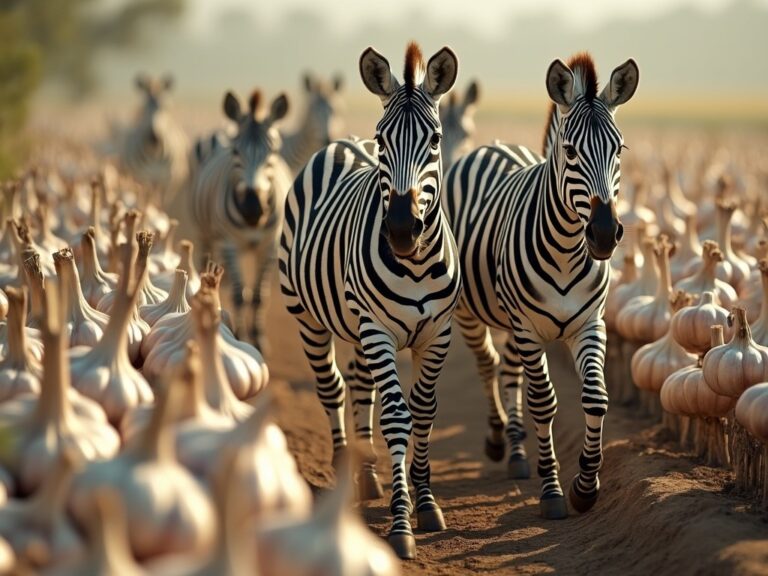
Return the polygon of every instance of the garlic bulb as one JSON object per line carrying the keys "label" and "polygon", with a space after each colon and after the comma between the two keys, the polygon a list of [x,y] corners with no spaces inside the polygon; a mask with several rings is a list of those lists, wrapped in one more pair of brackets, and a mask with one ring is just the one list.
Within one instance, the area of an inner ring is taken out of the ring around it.
{"label": "garlic bulb", "polygon": [[110,318],[105,314],[93,309],[84,298],[79,281],[79,276],[74,261],[74,255],[68,247],[52,254],[60,284],[65,294],[65,328],[68,333],[70,346],[79,346],[94,347],[102,338]]}
{"label": "garlic bulb", "polygon": [[98,488],[93,496],[93,513],[87,520],[84,527],[87,538],[87,550],[77,561],[53,567],[51,571],[46,571],[46,576],[96,575],[111,576],[143,576],[147,572],[134,560],[129,546],[124,507],[120,500],[118,492],[110,488]]}
{"label": "garlic bulb", "polygon": [[68,447],[85,460],[110,458],[119,450],[119,436],[109,425],[102,409],[94,402],[84,397],[70,387],[69,371],[65,364],[65,346],[62,331],[62,321],[58,300],[58,290],[52,286],[46,293],[48,316],[43,335],[45,350],[42,385],[39,397],[22,396],[0,405],[0,434],[6,434],[10,429],[10,445],[0,452],[0,465],[8,470],[18,483],[20,493],[27,494],[37,489],[64,448]]}
{"label": "garlic bulb", "polygon": [[[147,270],[148,262],[148,255],[153,243],[153,233],[142,231],[136,234],[136,238],[138,245],[138,256],[136,260],[136,267],[139,272],[138,277],[143,278],[137,302],[139,306],[150,304],[157,304],[162,302],[168,297],[168,293],[155,287],[151,282],[148,275],[143,272]],[[99,302],[97,307],[101,311],[109,314],[114,304],[115,299],[119,296],[117,292],[113,291],[102,298]]]}
{"label": "garlic bulb", "polygon": [[50,216],[47,202],[40,203],[36,212],[36,217],[38,224],[38,233],[36,238],[36,242],[46,253],[50,253],[67,248],[67,242],[53,234],[50,227]]}
{"label": "garlic bulb", "polygon": [[[674,314],[671,321],[670,328],[673,337],[683,348],[692,353],[702,355],[710,349],[711,343],[710,327],[714,325],[727,325],[728,312],[720,306],[715,303],[715,294],[711,292],[704,292],[701,296],[699,303],[684,307]],[[727,333],[729,337],[731,332],[729,327]]]}
{"label": "garlic bulb", "polygon": [[762,295],[762,299],[760,313],[751,328],[754,341],[759,344],[764,346],[768,346],[768,259],[762,259],[759,264],[759,269],[761,273]]}
{"label": "garlic bulb", "polygon": [[702,294],[707,291],[711,291],[715,293],[717,303],[728,310],[736,303],[738,296],[735,289],[726,282],[716,277],[716,271],[719,263],[723,262],[723,255],[716,242],[708,240],[703,243],[701,263],[697,271],[690,276],[681,280],[674,287],[692,294]]}
{"label": "garlic bulb", "polygon": [[3,290],[0,290],[0,321],[4,321],[6,318],[8,312],[9,306],[8,298]]}
{"label": "garlic bulb", "polygon": [[746,430],[764,444],[768,444],[768,382],[764,382],[750,387],[739,397],[735,410],[736,419]]}
{"label": "garlic bulb", "polygon": [[[180,257],[178,268],[186,272],[187,276],[186,298],[188,302],[200,288],[201,282],[200,277],[194,264],[193,255],[193,244],[187,240],[182,240],[179,247]],[[175,276],[175,272],[173,270],[157,275],[154,279],[155,286],[166,291],[170,291],[174,281]]]}
{"label": "garlic bulb", "polygon": [[26,251],[33,251],[40,255],[39,263],[44,277],[50,277],[54,276],[55,270],[52,257],[49,252],[47,252],[40,246],[32,241],[28,226],[25,220],[15,224],[16,235],[12,235],[14,242],[17,254],[22,255]]}
{"label": "garlic bulb", "polygon": [[612,274],[611,278],[612,282],[607,296],[604,314],[604,319],[607,331],[611,333],[616,332],[616,317],[620,309],[632,297],[632,293],[623,292],[619,289],[625,285],[632,285],[637,279],[637,270],[634,254],[630,252],[625,254],[623,258],[623,268],[619,279],[616,284],[613,284],[613,280],[616,275]]}
{"label": "garlic bulb", "polygon": [[178,464],[174,454],[173,441],[168,425],[173,418],[173,408],[177,400],[178,388],[169,387],[159,397],[150,424],[139,440],[111,461],[90,463],[74,481],[69,508],[75,519],[84,526],[94,511],[93,494],[101,487],[112,488],[119,492],[125,505],[129,538],[133,554],[140,561],[165,554],[204,553],[211,549],[215,532],[215,519],[211,504],[202,488],[190,473]]}
{"label": "garlic bulb", "polygon": [[723,200],[717,201],[717,211],[718,233],[717,241],[724,258],[724,262],[730,263],[731,269],[731,274],[729,282],[739,293],[743,284],[748,280],[750,273],[749,269],[751,262],[745,261],[734,252],[731,242],[731,221],[734,213],[737,207],[734,202],[730,202]]}
{"label": "garlic bulb", "polygon": [[101,298],[112,291],[117,287],[118,279],[116,274],[105,272],[102,268],[99,262],[97,253],[94,227],[89,227],[87,231],[83,234],[81,243],[82,249],[82,266],[83,272],[81,278],[81,286],[83,294],[86,300],[91,307],[96,308]]}
{"label": "garlic bulb", "polygon": [[256,525],[252,539],[259,573],[292,576],[334,575],[341,576],[395,576],[401,574],[400,563],[387,543],[372,533],[351,508],[353,485],[350,473],[340,475],[337,487],[321,501],[312,517],[305,520]]}
{"label": "garlic bulb", "polygon": [[71,350],[71,374],[76,388],[83,394],[99,403],[104,409],[110,422],[117,426],[127,410],[138,405],[152,402],[154,396],[146,380],[133,366],[129,357],[128,336],[128,327],[135,309],[140,286],[146,271],[139,271],[140,276],[134,277],[133,256],[136,251],[131,242],[124,255],[123,273],[118,287],[115,292],[117,296],[104,336],[91,350],[79,348]]}
{"label": "garlic bulb", "polygon": [[10,300],[10,309],[8,317],[8,354],[0,363],[0,403],[24,394],[40,394],[40,377],[42,373],[42,367],[40,363],[30,352],[26,343],[27,337],[24,324],[26,319],[27,307],[26,291],[9,288],[8,293]]}
{"label": "garlic bulb", "polygon": [[[696,364],[696,356],[685,351],[672,337],[671,331],[667,331],[661,338],[650,344],[644,345],[635,352],[631,361],[631,372],[633,381],[638,388],[659,392],[664,381],[673,373],[681,369]],[[672,313],[690,304],[692,297],[681,291],[677,291],[670,299]]]}
{"label": "garlic bulb", "polygon": [[[144,359],[143,371],[149,381],[154,382],[158,380],[166,367],[178,363],[183,356],[185,343],[192,338],[198,338],[204,359],[206,389],[209,402],[217,409],[233,416],[241,412],[236,401],[252,397],[267,385],[269,376],[266,364],[257,349],[248,344],[238,341],[226,326],[221,325],[218,298],[208,287],[208,274],[203,274],[203,288],[193,300],[199,299],[205,310],[201,312],[215,328],[206,328],[203,335],[196,331],[194,310],[188,313],[167,315],[157,322],[142,344],[142,355]],[[220,386],[231,389],[229,393],[219,390]]]}
{"label": "garlic bulb", "polygon": [[159,320],[166,315],[176,313],[186,313],[191,309],[187,301],[186,295],[187,283],[187,274],[184,270],[177,269],[174,273],[174,282],[166,299],[158,304],[147,304],[139,307],[139,314],[144,321],[151,327]]}
{"label": "garlic bulb", "polygon": [[174,237],[180,221],[172,218],[169,222],[168,230],[160,236],[160,242],[155,244],[149,257],[148,268],[151,277],[164,272],[169,271],[173,272],[178,266],[180,262],[180,256],[174,251]]}
{"label": "garlic bulb", "polygon": [[714,392],[726,396],[737,398],[750,386],[757,383],[768,381],[768,347],[761,346],[754,342],[746,316],[746,312],[743,308],[735,307],[728,323],[736,325],[733,337],[729,343],[712,349],[706,354],[703,364],[704,375],[707,383]]}
{"label": "garlic bulb", "polygon": [[669,265],[669,257],[673,247],[666,235],[661,235],[654,249],[654,259],[660,273],[655,296],[637,296],[629,301],[619,312],[616,322],[616,328],[620,335],[630,341],[644,343],[653,342],[667,332],[671,316],[669,305],[669,299],[671,291],[671,281]]}
{"label": "garlic bulb", "polygon": [[8,541],[18,557],[28,557],[27,552],[31,547],[42,545],[45,552],[44,558],[28,558],[34,562],[42,559],[47,566],[71,563],[83,555],[84,547],[80,536],[66,513],[66,498],[74,473],[80,465],[80,461],[75,454],[65,449],[59,454],[51,472],[44,480],[36,492],[30,498],[8,501],[0,509],[0,536]]}

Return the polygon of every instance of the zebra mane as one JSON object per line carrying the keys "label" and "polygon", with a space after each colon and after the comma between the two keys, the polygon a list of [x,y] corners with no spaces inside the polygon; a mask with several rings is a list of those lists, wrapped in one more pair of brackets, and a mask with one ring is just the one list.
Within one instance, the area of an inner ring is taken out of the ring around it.
{"label": "zebra mane", "polygon": [[419,46],[414,42],[410,42],[407,48],[405,59],[404,80],[407,87],[412,89],[423,81],[425,71],[425,67],[421,50]]}
{"label": "zebra mane", "polygon": [[258,111],[261,101],[261,96],[262,98],[261,92],[257,89],[252,92],[249,98],[249,110],[252,116]]}
{"label": "zebra mane", "polygon": [[597,97],[598,80],[594,62],[591,56],[588,52],[581,52],[571,57],[567,64],[573,73],[575,79],[574,94],[582,96],[590,103]]}
{"label": "zebra mane", "polygon": [[[598,88],[598,80],[594,61],[591,55],[585,51],[572,56],[567,63],[568,68],[573,72],[575,81],[574,94],[584,97],[587,102],[592,103],[597,96]],[[552,144],[556,138],[559,115],[558,107],[554,103],[550,103],[543,139],[542,153],[545,158],[549,156]]]}

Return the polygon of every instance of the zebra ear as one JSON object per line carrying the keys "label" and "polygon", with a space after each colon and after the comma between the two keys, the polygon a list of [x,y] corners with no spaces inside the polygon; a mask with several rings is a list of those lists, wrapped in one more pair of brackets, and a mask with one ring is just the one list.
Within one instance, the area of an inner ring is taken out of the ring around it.
{"label": "zebra ear", "polygon": [[635,61],[631,58],[618,67],[612,72],[610,80],[601,93],[600,98],[609,108],[614,108],[625,103],[631,99],[637,88],[639,81],[639,69]]}
{"label": "zebra ear", "polygon": [[566,113],[573,102],[574,77],[572,72],[561,60],[557,59],[550,66],[547,72],[546,79],[546,86],[550,97],[560,108],[562,113]]}
{"label": "zebra ear", "polygon": [[479,85],[477,81],[472,81],[468,88],[465,96],[464,103],[465,107],[469,107],[475,104],[479,101],[480,92]]}
{"label": "zebra ear", "polygon": [[228,91],[225,96],[223,104],[223,109],[226,116],[235,122],[239,122],[241,115],[241,108],[240,103],[236,96],[230,91]]}
{"label": "zebra ear", "polygon": [[272,102],[270,114],[270,121],[273,123],[280,120],[286,116],[289,109],[288,97],[283,93],[276,97]]}
{"label": "zebra ear", "polygon": [[172,89],[174,85],[174,77],[170,74],[165,74],[161,79],[161,86],[164,91],[168,91]]}
{"label": "zebra ear", "polygon": [[388,98],[394,91],[397,86],[397,83],[393,76],[387,59],[370,46],[362,54],[359,62],[359,66],[361,77],[366,87],[373,93],[379,96],[383,99]]}
{"label": "zebra ear", "polygon": [[428,94],[436,101],[437,101],[452,88],[456,80],[458,72],[458,59],[455,53],[449,47],[444,47],[432,56],[427,64],[426,76],[424,82],[424,87]]}
{"label": "zebra ear", "polygon": [[147,75],[143,73],[140,73],[136,75],[134,82],[136,87],[140,90],[145,91],[149,88],[149,79]]}

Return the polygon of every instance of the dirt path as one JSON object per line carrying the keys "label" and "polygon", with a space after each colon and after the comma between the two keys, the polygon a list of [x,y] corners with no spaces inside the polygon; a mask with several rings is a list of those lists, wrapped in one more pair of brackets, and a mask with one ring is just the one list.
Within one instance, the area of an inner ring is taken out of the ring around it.
{"label": "dirt path", "polygon": [[[445,514],[448,530],[438,534],[417,534],[418,558],[404,565],[405,575],[522,574],[768,574],[768,518],[751,510],[749,501],[728,495],[730,474],[702,465],[667,441],[663,431],[621,407],[612,406],[605,424],[606,440],[601,499],[591,513],[558,521],[546,521],[538,516],[538,479],[515,482],[506,479],[504,465],[488,463],[481,452],[485,428],[485,402],[470,353],[457,333],[440,386],[438,416],[432,442],[433,487]],[[281,328],[273,333],[271,367],[279,418],[304,476],[317,488],[332,486],[330,437],[326,418],[315,395],[308,367],[301,353],[296,329],[277,296],[270,312],[270,326]],[[575,473],[584,428],[577,383],[567,352],[555,348],[550,364],[559,399],[559,411],[554,428],[564,488]],[[385,536],[389,520],[387,494],[384,499],[368,503],[363,512],[375,532]],[[377,439],[381,478],[389,489],[389,459],[380,433]],[[408,358],[402,355],[402,370],[409,372]],[[344,346],[338,354],[346,360],[350,353]],[[535,448],[529,438],[529,454]]]}

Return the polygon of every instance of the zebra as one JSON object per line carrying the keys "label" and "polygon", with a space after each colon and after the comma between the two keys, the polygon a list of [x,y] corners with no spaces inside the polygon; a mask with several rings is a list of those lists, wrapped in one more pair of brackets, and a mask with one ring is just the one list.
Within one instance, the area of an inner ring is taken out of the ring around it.
{"label": "zebra", "polygon": [[451,92],[447,100],[440,105],[440,117],[443,130],[442,148],[443,168],[444,173],[447,173],[448,168],[460,157],[472,149],[472,138],[475,131],[474,114],[480,93],[478,81],[471,81],[462,99],[458,97],[455,91]]}
{"label": "zebra", "polygon": [[335,76],[331,82],[327,83],[315,78],[307,72],[303,79],[304,87],[308,100],[306,113],[299,127],[295,132],[288,134],[283,134],[283,143],[282,154],[293,174],[296,174],[316,151],[330,143],[333,136],[339,132],[340,122],[338,115],[340,104],[340,94],[343,84],[341,76]]}
{"label": "zebra", "polygon": [[167,107],[167,95],[173,86],[173,78],[168,74],[159,79],[154,79],[140,73],[135,80],[136,87],[143,93],[144,103],[134,123],[126,129],[120,138],[119,153],[119,163],[124,170],[159,193],[162,207],[167,207],[187,180],[189,170],[188,159],[189,144],[184,132],[174,119]]}
{"label": "zebra", "polygon": [[[521,389],[524,373],[528,380],[527,397],[538,440],[538,473],[542,481],[540,511],[545,518],[566,518],[567,506],[560,483],[551,430],[558,402],[549,376],[544,343],[559,340],[568,343],[583,385],[582,404],[586,421],[585,441],[579,462],[580,470],[569,488],[570,505],[580,513],[589,510],[597,500],[599,488],[598,472],[602,462],[602,425],[608,403],[603,373],[606,339],[603,315],[610,274],[609,259],[624,233],[616,211],[623,138],[613,119],[616,108],[633,97],[639,78],[639,69],[632,58],[614,70],[607,85],[598,96],[595,66],[587,53],[574,56],[567,65],[556,59],[547,70],[546,85],[552,103],[541,156],[522,146],[493,145],[480,147],[457,161],[447,173],[444,206],[459,248],[464,288],[455,316],[466,342],[475,355],[491,408],[485,453],[495,461],[504,458],[503,427],[511,449],[507,470],[511,478],[527,478],[530,474],[523,442],[525,435],[522,416]],[[501,360],[492,343],[489,327],[508,332]]]}
{"label": "zebra", "polygon": [[[269,277],[277,257],[277,247],[282,223],[285,198],[291,182],[290,170],[280,156],[281,139],[276,126],[288,111],[288,98],[282,93],[272,101],[268,112],[262,110],[260,92],[255,90],[250,97],[247,111],[243,111],[237,98],[231,91],[225,94],[223,105],[225,115],[237,125],[237,131],[230,141],[223,141],[213,135],[210,146],[199,149],[200,157],[194,180],[190,185],[192,212],[192,219],[200,232],[203,253],[209,253],[219,247],[225,268],[229,271],[235,315],[235,328],[238,335],[249,334],[262,352],[268,343],[264,340],[263,313],[269,294]],[[240,271],[240,255],[254,252],[256,264],[255,279],[251,290],[245,290]],[[241,310],[246,302],[251,302],[252,313],[249,324]]]}
{"label": "zebra", "polygon": [[[409,438],[414,435],[414,453],[409,476],[415,487],[418,526],[425,531],[445,530],[444,518],[431,492],[428,444],[436,409],[435,386],[449,348],[452,316],[461,286],[456,247],[439,202],[442,173],[438,101],[454,84],[458,69],[458,58],[448,46],[438,51],[425,65],[419,47],[413,42],[407,47],[403,84],[396,79],[386,58],[369,46],[360,56],[359,69],[366,88],[380,97],[385,111],[377,126],[375,140],[338,140],[314,155],[298,175],[288,196],[279,257],[281,288],[289,312],[298,319],[303,348],[316,377],[318,395],[330,421],[336,466],[347,445],[344,419],[345,383],[335,360],[333,336],[354,344],[353,374],[348,381],[352,397],[356,436],[363,455],[357,481],[361,499],[375,498],[382,493],[376,474],[372,437],[373,406],[377,389],[382,399],[381,427],[392,459],[393,487],[390,509],[394,517],[388,540],[401,559],[415,557],[415,541],[410,522],[412,504],[408,491],[405,462]],[[411,348],[415,379],[409,398],[405,399],[395,364],[395,351]]]}

